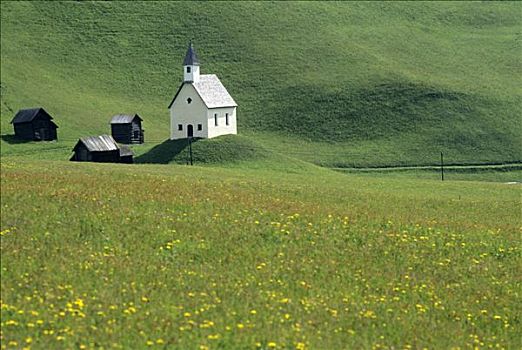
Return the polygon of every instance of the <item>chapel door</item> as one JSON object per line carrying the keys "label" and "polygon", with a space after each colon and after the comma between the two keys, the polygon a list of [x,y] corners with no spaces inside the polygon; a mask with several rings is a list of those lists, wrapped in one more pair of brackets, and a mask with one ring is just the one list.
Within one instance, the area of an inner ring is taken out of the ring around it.
{"label": "chapel door", "polygon": [[189,124],[187,128],[187,137],[189,138],[193,137],[193,125]]}

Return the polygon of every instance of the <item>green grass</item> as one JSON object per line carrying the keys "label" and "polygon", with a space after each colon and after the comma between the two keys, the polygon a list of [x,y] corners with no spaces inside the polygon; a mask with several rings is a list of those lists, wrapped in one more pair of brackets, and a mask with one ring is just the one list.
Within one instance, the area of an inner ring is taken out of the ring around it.
{"label": "green grass", "polygon": [[[518,164],[513,164],[509,165],[471,166],[444,166],[444,179],[452,181],[490,181],[488,182],[522,183],[522,165]],[[333,169],[345,173],[370,176],[372,177],[381,176],[404,178],[409,179],[413,178],[422,179],[438,180],[442,178],[440,167],[434,166],[427,167],[407,168],[394,167],[396,168],[337,168]]]}
{"label": "green grass", "polygon": [[422,348],[481,347],[520,348],[520,306],[518,295],[521,285],[520,187],[494,183],[417,180],[340,174],[319,169],[294,174],[255,169],[192,167],[172,165],[118,165],[31,161],[5,156],[2,161],[1,280],[2,347],[9,349],[32,345],[34,349],[61,348],[167,348],[171,349],[290,348],[330,349],[335,348]]}
{"label": "green grass", "polygon": [[[169,2],[2,2],[1,7],[1,93],[1,134],[10,134],[12,129],[8,122],[19,108],[43,105],[56,118],[61,142],[73,141],[79,137],[109,132],[108,121],[113,114],[138,112],[144,117],[147,141],[160,144],[168,138],[169,116],[166,108],[181,80],[180,66],[188,39],[192,37],[202,63],[202,72],[218,74],[239,105],[239,132],[264,148],[312,163],[329,167],[411,165],[430,165],[440,151],[445,151],[450,162],[462,164],[521,161],[521,90],[518,77],[521,73],[520,44],[515,37],[522,27],[519,3],[346,3],[296,2],[274,3],[242,2],[227,3]],[[17,154],[22,148],[2,141],[2,154]]]}
{"label": "green grass", "polygon": [[270,153],[254,143],[249,139],[241,136],[229,135],[209,140],[199,139],[195,139],[190,146],[187,139],[175,140],[168,140],[151,148],[145,147],[145,150],[139,149],[143,147],[134,147],[139,153],[135,160],[138,163],[151,163],[166,164],[171,163],[188,164],[190,157],[190,148],[192,148],[192,153],[193,163],[198,163],[218,165],[233,163],[240,163],[246,161],[255,161],[270,158]]}

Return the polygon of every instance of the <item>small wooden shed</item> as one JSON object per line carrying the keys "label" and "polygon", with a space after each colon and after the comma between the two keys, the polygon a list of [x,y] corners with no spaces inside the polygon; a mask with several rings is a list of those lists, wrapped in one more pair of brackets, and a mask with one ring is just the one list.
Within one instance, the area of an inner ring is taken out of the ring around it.
{"label": "small wooden shed", "polygon": [[144,142],[144,131],[141,124],[142,118],[137,114],[133,115],[126,115],[120,114],[112,117],[110,124],[111,124],[111,132],[112,136],[117,142],[127,144],[140,144]]}
{"label": "small wooden shed", "polygon": [[75,161],[104,162],[121,163],[119,162],[129,163],[133,163],[133,154],[129,147],[123,146],[119,146],[113,138],[112,136],[106,135],[99,135],[101,136],[96,136],[81,138],[77,143],[73,149],[74,154],[70,160]]}
{"label": "small wooden shed", "polygon": [[119,145],[120,151],[120,162],[123,163],[133,163],[133,153],[129,146],[123,145]]}
{"label": "small wooden shed", "polygon": [[57,130],[58,126],[52,121],[53,117],[42,108],[32,108],[30,109],[20,109],[11,122],[14,127],[15,137],[26,140],[43,141],[57,140]]}

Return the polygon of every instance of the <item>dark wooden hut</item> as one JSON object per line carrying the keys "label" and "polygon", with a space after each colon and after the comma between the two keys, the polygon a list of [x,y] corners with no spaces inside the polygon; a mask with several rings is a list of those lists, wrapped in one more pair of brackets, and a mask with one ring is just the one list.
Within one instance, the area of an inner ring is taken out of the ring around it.
{"label": "dark wooden hut", "polygon": [[144,142],[144,131],[141,124],[142,120],[138,114],[133,115],[126,115],[120,114],[112,117],[111,122],[111,132],[113,137],[117,142],[127,144],[140,144]]}
{"label": "dark wooden hut", "polygon": [[129,146],[124,145],[120,145],[120,162],[123,163],[133,163],[133,153]]}
{"label": "dark wooden hut", "polygon": [[15,137],[26,140],[43,141],[57,140],[57,130],[58,126],[52,121],[53,118],[42,108],[33,108],[31,109],[22,109],[15,115],[11,122],[14,127]]}
{"label": "dark wooden hut", "polygon": [[101,136],[96,136],[81,138],[77,143],[73,149],[74,154],[70,160],[75,161],[104,162],[121,163],[119,162],[129,163],[133,163],[133,154],[129,147],[125,146],[119,146],[111,136],[107,135],[99,135]]}

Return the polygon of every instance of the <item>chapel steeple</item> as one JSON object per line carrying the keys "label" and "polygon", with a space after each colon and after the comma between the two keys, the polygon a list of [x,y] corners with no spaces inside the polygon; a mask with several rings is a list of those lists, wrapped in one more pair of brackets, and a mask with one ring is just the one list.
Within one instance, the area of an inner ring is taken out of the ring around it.
{"label": "chapel steeple", "polygon": [[194,83],[198,82],[200,77],[199,68],[199,63],[191,41],[189,44],[185,58],[183,62],[184,76],[184,82],[189,82]]}

